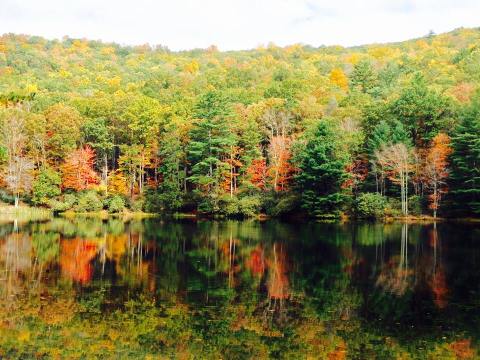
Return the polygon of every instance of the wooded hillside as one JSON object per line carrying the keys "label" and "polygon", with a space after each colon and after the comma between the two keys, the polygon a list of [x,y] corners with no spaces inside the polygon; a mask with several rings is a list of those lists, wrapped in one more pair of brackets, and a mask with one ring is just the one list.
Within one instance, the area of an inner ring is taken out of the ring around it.
{"label": "wooded hillside", "polygon": [[384,215],[431,214],[447,216],[480,216],[480,29],[459,29],[452,32],[399,43],[348,48],[293,45],[282,49],[274,45],[247,51],[222,52],[214,47],[183,52],[172,52],[161,46],[128,47],[79,39],[47,40],[40,37],[8,34],[0,37],[0,123],[1,200],[12,203],[16,200],[57,210],[96,211],[104,208],[116,213],[125,207],[153,212],[192,211],[229,216],[252,216],[262,212],[272,215],[302,214],[318,217],[336,217],[344,213],[360,217],[380,217]]}

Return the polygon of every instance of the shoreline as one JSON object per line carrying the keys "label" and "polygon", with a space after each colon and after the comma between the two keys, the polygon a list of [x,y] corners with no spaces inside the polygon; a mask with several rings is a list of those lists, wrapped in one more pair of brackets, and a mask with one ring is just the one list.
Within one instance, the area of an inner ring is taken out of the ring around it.
{"label": "shoreline", "polygon": [[39,207],[20,206],[15,208],[13,205],[0,205],[0,218],[5,217],[7,218],[6,222],[17,220],[24,221],[37,221],[46,219],[57,216],[68,218],[70,219],[75,217],[96,218],[104,220],[112,218],[119,218],[126,221],[160,217],[166,218],[177,219],[208,220],[236,220],[243,221],[250,220],[265,221],[277,219],[300,222],[316,222],[361,223],[369,222],[374,223],[382,223],[386,224],[396,222],[408,223],[415,224],[445,222],[480,223],[480,218],[467,217],[455,218],[435,217],[428,215],[390,216],[380,219],[359,219],[346,216],[335,219],[317,219],[305,217],[273,217],[262,213],[250,218],[231,218],[215,215],[192,213],[150,213],[124,210],[118,213],[110,213],[105,210],[94,212],[76,212],[71,210],[63,212],[55,213],[50,209]]}

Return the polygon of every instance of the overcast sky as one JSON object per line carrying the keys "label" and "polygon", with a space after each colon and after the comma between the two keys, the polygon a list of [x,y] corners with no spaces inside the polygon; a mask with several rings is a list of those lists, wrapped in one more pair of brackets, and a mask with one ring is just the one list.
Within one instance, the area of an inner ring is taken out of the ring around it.
{"label": "overcast sky", "polygon": [[480,0],[295,0],[97,0],[0,0],[0,33],[19,33],[43,36],[49,38],[61,38],[66,35],[72,37],[108,41],[131,45],[148,43],[164,45],[173,50],[188,49],[216,45],[222,50],[247,49],[271,42],[281,46],[297,43],[309,44],[314,46],[335,44],[347,46],[376,42],[400,41],[425,35],[431,30],[438,34],[459,27],[480,27]]}

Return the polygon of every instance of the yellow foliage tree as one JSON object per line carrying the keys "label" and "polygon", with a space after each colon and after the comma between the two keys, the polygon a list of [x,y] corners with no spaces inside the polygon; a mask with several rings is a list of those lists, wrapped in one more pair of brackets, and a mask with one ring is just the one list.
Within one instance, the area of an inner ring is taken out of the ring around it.
{"label": "yellow foliage tree", "polygon": [[330,73],[330,81],[341,89],[346,90],[348,89],[348,79],[342,69],[338,68],[334,68]]}

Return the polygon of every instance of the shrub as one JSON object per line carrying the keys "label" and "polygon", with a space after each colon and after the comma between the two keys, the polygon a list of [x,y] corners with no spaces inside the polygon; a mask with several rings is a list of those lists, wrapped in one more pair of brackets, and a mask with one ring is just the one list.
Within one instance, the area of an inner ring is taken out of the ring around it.
{"label": "shrub", "polygon": [[183,195],[180,191],[176,191],[168,187],[167,184],[163,184],[157,189],[147,189],[144,194],[144,210],[148,212],[163,212],[161,211],[172,212],[181,209],[183,202]]}
{"label": "shrub", "polygon": [[260,198],[256,196],[246,196],[239,198],[236,196],[231,197],[230,195],[226,194],[221,196],[219,200],[220,213],[228,217],[252,217],[256,216],[259,212],[261,203]]}
{"label": "shrub", "polygon": [[77,202],[77,197],[73,194],[65,194],[63,198],[63,201],[55,199],[51,199],[48,201],[48,205],[53,211],[57,212],[61,212],[69,210],[73,208]]}
{"label": "shrub", "polygon": [[239,211],[242,216],[247,217],[253,217],[257,215],[260,211],[261,204],[261,200],[260,197],[256,196],[244,196],[246,197],[242,197],[239,201]]}
{"label": "shrub", "polygon": [[287,215],[292,213],[296,210],[300,209],[300,201],[298,195],[294,193],[276,193],[272,192],[264,198],[263,207],[268,215],[275,216],[282,216]]}
{"label": "shrub", "polygon": [[357,198],[355,202],[355,210],[357,218],[372,219],[376,219],[381,218],[385,216],[385,210],[387,203],[385,198],[381,195],[377,193],[364,193]]}
{"label": "shrub", "polygon": [[125,206],[125,202],[124,199],[120,196],[118,195],[116,195],[109,199],[108,204],[108,211],[111,213],[117,213],[122,212]]}
{"label": "shrub", "polygon": [[387,204],[385,212],[385,215],[388,216],[395,217],[402,216],[401,205],[401,201],[397,198],[388,198],[387,200]]}
{"label": "shrub", "polygon": [[13,205],[15,202],[15,196],[12,195],[2,190],[0,190],[0,201],[5,203]]}
{"label": "shrub", "polygon": [[140,212],[143,211],[145,203],[143,198],[139,198],[134,200],[131,202],[131,209],[136,212]]}
{"label": "shrub", "polygon": [[239,216],[239,209],[238,198],[235,196],[231,197],[230,195],[226,194],[225,194],[221,196],[220,197],[218,201],[219,213],[228,217],[232,217]]}
{"label": "shrub", "polygon": [[[417,195],[409,196],[408,203],[408,211],[409,215],[413,215],[417,216],[422,214],[422,210],[424,207],[422,203],[422,199]],[[401,208],[401,201],[397,198],[389,198],[386,211],[387,216],[399,217],[403,216]]]}
{"label": "shrub", "polygon": [[45,205],[49,203],[49,199],[53,198],[61,194],[60,186],[61,182],[60,174],[51,169],[48,168],[41,171],[35,181],[34,181],[32,193],[32,203],[35,205]]}
{"label": "shrub", "polygon": [[409,214],[417,216],[422,214],[422,208],[423,208],[422,204],[422,200],[419,195],[414,195],[408,198],[408,206]]}
{"label": "shrub", "polygon": [[80,194],[76,207],[75,206],[76,211],[81,212],[93,212],[102,210],[103,206],[102,202],[94,191],[88,191],[81,194]]}

